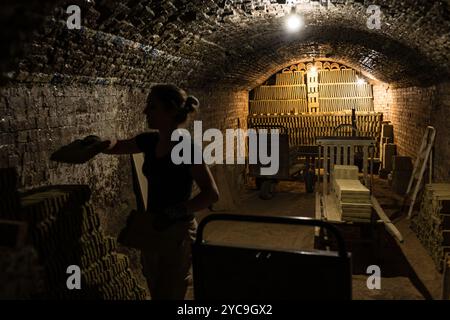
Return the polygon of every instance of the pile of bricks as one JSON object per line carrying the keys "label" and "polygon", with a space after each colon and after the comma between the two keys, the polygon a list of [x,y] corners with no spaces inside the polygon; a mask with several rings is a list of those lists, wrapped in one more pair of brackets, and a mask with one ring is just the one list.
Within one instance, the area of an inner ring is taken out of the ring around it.
{"label": "pile of bricks", "polygon": [[[130,269],[130,262],[127,256],[118,253],[116,239],[105,236],[100,225],[100,220],[89,201],[91,194],[89,187],[81,185],[49,186],[18,194],[16,187],[17,176],[14,169],[4,169],[0,170],[1,203],[0,220],[25,222],[28,226],[28,244],[37,254],[41,266],[42,290],[37,298],[50,299],[69,299],[142,300],[147,298],[146,290],[139,286]],[[80,268],[81,274],[81,290],[69,290],[66,283],[69,277],[68,270],[69,266],[76,266]],[[22,252],[31,252],[12,247],[11,256],[23,256]],[[17,275],[16,280],[20,282],[28,277]]]}
{"label": "pile of bricks", "polygon": [[418,215],[413,218],[411,225],[412,228],[423,245],[427,250],[433,259],[438,270],[443,271],[445,253],[450,252],[450,184],[429,184],[426,185],[420,211]]}
{"label": "pile of bricks", "polygon": [[[89,204],[90,190],[84,186],[57,186],[38,189],[23,195],[21,199],[22,208],[22,218],[29,223],[32,242],[37,249],[45,267],[46,279],[46,292],[48,292],[48,298],[65,299],[145,299],[146,295],[145,290],[139,287],[129,267],[129,258],[116,252],[117,244],[115,239],[104,236],[98,216]],[[67,268],[73,265],[78,266],[81,271],[82,290],[68,290],[66,283],[68,277]]]}
{"label": "pile of bricks", "polygon": [[250,107],[249,113],[255,115],[278,114],[291,114],[308,112],[307,95],[307,88],[304,80],[305,74],[304,72],[285,72],[281,73],[277,73],[275,85],[266,85],[260,86],[254,89],[251,94]]}
{"label": "pile of bricks", "polygon": [[358,173],[359,171],[357,166],[335,165],[333,169],[332,178],[332,188],[334,192],[339,213],[340,213],[342,220],[346,221],[361,222],[370,222],[372,213],[372,209],[370,195],[370,190],[361,183],[358,178]]}
{"label": "pile of bricks", "polygon": [[295,100],[251,100],[249,113],[252,115],[283,114],[305,113],[308,111],[307,100],[305,99],[299,99]]}
{"label": "pile of bricks", "polygon": [[[334,128],[342,124],[351,124],[351,114],[342,112],[343,113],[330,113],[310,114],[288,115],[258,116],[248,116],[248,127],[250,128],[255,125],[274,126],[283,126],[288,130],[291,146],[306,145],[314,145],[317,137],[320,137],[351,134],[351,128],[345,128],[337,133]],[[375,140],[379,141],[381,133],[381,127],[383,119],[383,114],[379,113],[362,113],[357,113],[357,125],[361,136],[374,138]]]}

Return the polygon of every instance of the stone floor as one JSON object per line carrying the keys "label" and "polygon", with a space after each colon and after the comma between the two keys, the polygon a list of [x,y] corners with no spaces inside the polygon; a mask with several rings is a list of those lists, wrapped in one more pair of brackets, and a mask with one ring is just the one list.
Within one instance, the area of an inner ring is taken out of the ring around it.
{"label": "stone floor", "polygon": [[[439,298],[441,277],[435,269],[431,259],[410,230],[408,220],[402,217],[393,220],[405,238],[404,244],[400,244],[386,231],[382,232],[383,244],[381,250],[381,259],[376,261],[367,248],[355,246],[351,251],[354,258],[353,293],[353,299],[434,299]],[[313,249],[313,229],[308,227],[300,227],[284,225],[275,225],[235,222],[215,222],[205,229],[205,238],[217,242],[239,245],[264,245],[269,248],[300,249]],[[273,199],[266,201],[259,199],[257,192],[254,188],[250,187],[242,194],[238,214],[314,217],[315,204],[314,195],[305,193],[303,184],[299,182],[283,182],[278,185],[276,195]],[[393,195],[386,181],[375,179],[375,195],[388,215],[394,218],[400,207],[401,198]],[[367,277],[365,270],[371,263],[380,265],[382,275],[381,290],[369,290],[366,285]],[[192,299],[192,286],[187,295],[187,299]]]}

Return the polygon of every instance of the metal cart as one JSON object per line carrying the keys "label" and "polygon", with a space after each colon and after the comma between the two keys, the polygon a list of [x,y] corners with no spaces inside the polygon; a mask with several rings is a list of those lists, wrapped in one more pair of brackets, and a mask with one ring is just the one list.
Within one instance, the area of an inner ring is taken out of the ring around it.
{"label": "metal cart", "polygon": [[[298,149],[296,148],[290,147],[288,130],[284,126],[270,125],[256,125],[251,127],[251,129],[256,129],[258,134],[261,129],[269,130],[274,129],[280,129],[279,140],[279,169],[277,174],[269,176],[265,175],[261,175],[260,170],[263,166],[260,164],[249,164],[248,166],[249,176],[254,177],[256,181],[256,186],[261,191],[259,195],[261,199],[268,200],[273,197],[275,185],[280,181],[289,181],[298,180],[300,177],[300,173],[306,168],[304,163],[297,163],[298,153]],[[270,139],[268,139],[268,150],[270,150]],[[257,141],[259,142],[259,137]]]}
{"label": "metal cart", "polygon": [[[319,186],[316,195],[316,219],[326,221],[335,225],[341,229],[351,227],[355,227],[359,228],[364,236],[357,241],[362,242],[369,242],[373,244],[377,256],[379,256],[380,239],[379,234],[382,226],[402,243],[403,237],[399,231],[390,220],[381,207],[379,203],[372,193],[373,179],[373,160],[375,140],[370,138],[358,137],[326,137],[316,139],[319,147],[319,158],[317,168],[319,179]],[[362,170],[363,174],[362,179],[365,186],[370,189],[371,195],[372,215],[370,221],[364,222],[358,222],[346,220],[342,218],[337,207],[336,198],[331,189],[331,183],[333,175],[333,169],[335,165],[355,165],[355,152],[362,149]],[[327,235],[320,228],[316,228],[316,238],[319,249],[328,244]]]}
{"label": "metal cart", "polygon": [[[220,300],[257,299],[280,300],[350,300],[352,296],[352,284],[351,255],[347,252],[344,241],[336,227],[321,220],[316,220],[308,218],[289,217],[251,216],[224,214],[212,214],[203,219],[199,224],[196,241],[193,245],[193,261],[194,295],[197,300]],[[229,221],[295,225],[317,227],[324,229],[335,236],[338,247],[337,251],[324,251],[278,250],[259,247],[245,247],[229,244],[220,244],[204,240],[204,229],[210,223],[217,221]]]}

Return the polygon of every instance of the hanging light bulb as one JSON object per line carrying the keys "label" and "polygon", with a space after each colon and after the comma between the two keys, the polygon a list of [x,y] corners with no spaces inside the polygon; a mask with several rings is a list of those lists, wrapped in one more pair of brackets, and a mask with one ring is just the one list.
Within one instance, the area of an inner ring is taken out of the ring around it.
{"label": "hanging light bulb", "polygon": [[296,32],[300,30],[303,27],[304,23],[303,18],[299,15],[296,12],[295,7],[292,7],[291,12],[287,18],[286,23],[286,27],[289,32]]}
{"label": "hanging light bulb", "polygon": [[357,84],[360,85],[366,84],[366,80],[363,78],[359,76],[357,78]]}
{"label": "hanging light bulb", "polygon": [[357,76],[357,85],[362,85],[366,84],[366,80],[365,79],[362,75],[362,69],[360,66],[360,71],[358,75]]}

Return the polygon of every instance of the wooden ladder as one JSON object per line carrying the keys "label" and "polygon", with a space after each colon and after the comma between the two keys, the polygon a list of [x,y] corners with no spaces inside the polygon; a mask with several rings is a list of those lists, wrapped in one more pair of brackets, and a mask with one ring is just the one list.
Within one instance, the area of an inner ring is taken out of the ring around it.
{"label": "wooden ladder", "polygon": [[436,133],[435,127],[428,126],[422,141],[415,163],[412,175],[409,182],[405,197],[405,204],[409,202],[408,218],[411,218],[416,198],[419,191],[421,187],[422,180],[428,163],[429,163],[429,183],[433,182],[432,181],[432,148],[434,144]]}

